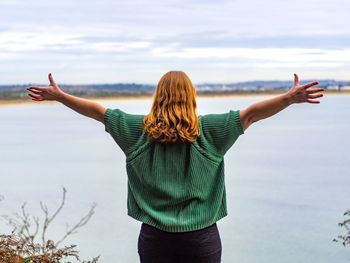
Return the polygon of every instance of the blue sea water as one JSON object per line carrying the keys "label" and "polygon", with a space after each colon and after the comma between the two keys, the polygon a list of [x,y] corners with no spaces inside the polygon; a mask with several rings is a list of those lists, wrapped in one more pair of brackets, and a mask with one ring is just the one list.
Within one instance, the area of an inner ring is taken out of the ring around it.
{"label": "blue sea water", "polygon": [[[347,262],[350,257],[350,249],[332,241],[337,235],[346,233],[336,224],[346,219],[342,215],[350,206],[350,96],[337,96],[325,95],[319,104],[295,104],[274,116],[252,124],[225,155],[226,186],[228,207],[228,216],[218,222],[223,248],[222,262],[259,263],[277,262],[282,263],[296,262],[305,263],[336,263]],[[59,204],[63,185],[67,188],[66,206],[53,222],[48,231],[48,237],[57,240],[65,232],[67,222],[71,226],[87,213],[92,203],[97,202],[95,213],[87,225],[66,240],[65,244],[77,244],[82,258],[88,259],[101,254],[100,262],[138,262],[137,245],[140,223],[127,216],[126,203],[127,180],[125,166],[125,156],[105,130],[102,124],[78,114],[60,104],[38,104],[0,107],[0,192],[5,198],[0,204],[0,215],[18,213],[24,201],[32,215],[42,216],[39,201],[45,202],[52,213]],[[244,97],[240,98],[197,98],[198,114],[221,113],[244,108],[267,97]],[[152,100],[130,100],[126,101],[101,101],[105,107],[121,109],[129,113],[148,114]],[[0,220],[0,233],[8,233],[12,229]]]}

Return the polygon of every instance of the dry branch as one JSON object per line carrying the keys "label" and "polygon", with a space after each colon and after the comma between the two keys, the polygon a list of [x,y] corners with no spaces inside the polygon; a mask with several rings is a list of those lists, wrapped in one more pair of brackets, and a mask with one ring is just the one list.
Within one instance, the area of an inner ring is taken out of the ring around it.
{"label": "dry branch", "polygon": [[[61,203],[52,215],[50,215],[49,210],[44,203],[40,202],[40,207],[44,214],[43,224],[40,229],[40,221],[39,217],[31,216],[26,210],[26,202],[21,207],[21,213],[15,213],[13,217],[6,215],[2,215],[1,218],[5,220],[7,224],[13,227],[14,229],[11,235],[0,235],[0,263],[18,262],[35,263],[39,262],[56,263],[63,257],[75,257],[79,262],[92,263],[97,262],[99,257],[95,258],[91,261],[80,261],[77,252],[73,249],[77,246],[73,245],[59,249],[58,246],[69,236],[77,232],[77,230],[87,224],[93,215],[96,204],[94,203],[87,214],[81,218],[78,222],[65,232],[61,239],[56,242],[46,238],[46,233],[48,228],[52,222],[61,211],[65,204],[67,190],[63,186],[63,193]],[[41,229],[41,244],[36,243],[36,238],[38,238]],[[14,256],[14,258],[9,261],[8,255]],[[27,258],[31,261],[22,261]]]}

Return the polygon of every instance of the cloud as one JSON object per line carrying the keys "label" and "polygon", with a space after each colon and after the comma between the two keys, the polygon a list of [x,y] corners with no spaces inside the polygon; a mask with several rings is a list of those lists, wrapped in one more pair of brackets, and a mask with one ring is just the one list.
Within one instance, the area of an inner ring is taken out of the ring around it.
{"label": "cloud", "polygon": [[332,62],[322,62],[316,63],[318,62],[304,63],[300,62],[284,63],[280,63],[276,62],[274,63],[257,63],[252,65],[253,67],[270,68],[278,69],[281,68],[290,68],[288,69],[295,68],[317,68],[315,69],[322,68],[329,68],[340,67],[344,65],[344,63]]}
{"label": "cloud", "polygon": [[[156,82],[160,74],[169,69],[178,68],[193,72],[198,80],[211,78],[213,82],[223,77],[229,69],[244,69],[245,74],[239,75],[248,79],[255,79],[261,76],[258,70],[266,70],[268,76],[283,74],[284,70],[299,68],[310,75],[318,73],[328,67],[332,69],[334,76],[344,77],[350,63],[350,23],[347,12],[350,8],[350,2],[343,0],[325,1],[307,0],[295,0],[292,5],[282,1],[234,0],[207,1],[197,0],[171,0],[167,1],[155,0],[144,1],[140,0],[123,1],[119,0],[103,0],[99,1],[85,0],[51,2],[44,0],[2,0],[0,4],[1,25],[0,30],[0,58],[5,64],[0,67],[0,78],[3,83],[12,83],[34,81],[41,81],[37,76],[50,69],[59,71],[65,83],[72,83],[76,81],[76,75],[86,76],[88,82],[105,82],[108,73],[108,82]],[[238,75],[233,75],[232,81],[238,80]]]}
{"label": "cloud", "polygon": [[220,48],[185,48],[177,50],[166,48],[155,48],[153,51],[155,56],[168,57],[176,57],[184,59],[214,58],[221,59],[233,59],[231,58],[245,59],[249,61],[263,60],[268,61],[274,61],[287,63],[296,62],[302,63],[334,61],[349,63],[350,61],[350,49],[336,50],[316,49],[294,48]]}
{"label": "cloud", "polygon": [[22,52],[43,50],[48,48],[53,49],[57,48],[64,49],[79,44],[79,41],[74,39],[78,37],[76,35],[64,34],[48,33],[44,34],[21,32],[0,32],[0,50],[3,52]]}

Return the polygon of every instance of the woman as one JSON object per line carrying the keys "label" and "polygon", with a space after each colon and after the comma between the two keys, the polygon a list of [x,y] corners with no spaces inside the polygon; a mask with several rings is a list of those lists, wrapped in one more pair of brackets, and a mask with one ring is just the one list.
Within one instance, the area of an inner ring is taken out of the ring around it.
{"label": "woman", "polygon": [[180,71],[170,71],[161,78],[157,86],[151,111],[147,116],[126,113],[119,109],[106,109],[98,103],[64,93],[55,83],[51,74],[49,74],[50,85],[46,87],[29,87],[30,95],[34,101],[55,100],[86,116],[100,121],[126,155],[126,163],[128,179],[128,215],[142,222],[138,243],[138,251],[141,262],[221,262],[221,242],[216,222],[227,215],[224,176],[224,155],[238,138],[251,124],[259,120],[270,117],[294,103],[320,103],[314,99],[324,96],[316,93],[324,91],[320,88],[309,89],[318,82],[312,82],[305,85],[299,85],[298,75],[294,74],[294,85],[286,93],[256,103],[243,110],[231,110],[226,113],[197,116],[196,109],[195,89],[187,75]]}

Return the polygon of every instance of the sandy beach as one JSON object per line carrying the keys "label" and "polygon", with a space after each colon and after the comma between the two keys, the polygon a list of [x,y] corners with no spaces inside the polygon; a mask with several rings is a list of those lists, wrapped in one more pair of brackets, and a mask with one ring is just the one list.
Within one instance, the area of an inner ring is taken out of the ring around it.
{"label": "sandy beach", "polygon": [[[205,95],[207,94],[197,94],[197,98],[217,98],[238,97],[236,98],[245,97],[258,97],[275,96],[283,93],[245,93],[243,94],[214,94],[216,95],[211,94]],[[6,106],[29,105],[37,105],[59,103],[55,101],[34,101],[29,98],[26,100],[0,100],[0,107]],[[154,96],[138,96],[132,97],[117,97],[95,98],[87,98],[89,99],[98,102],[102,103],[106,101],[130,100],[152,100]],[[326,91],[323,96],[329,96],[327,95],[335,96],[350,95],[350,91],[344,91],[340,92],[334,91]]]}

